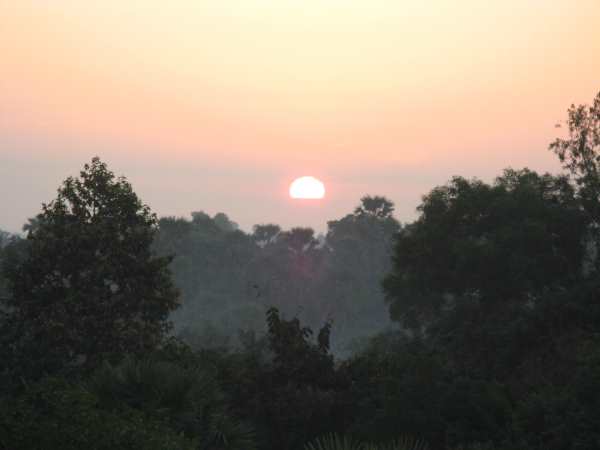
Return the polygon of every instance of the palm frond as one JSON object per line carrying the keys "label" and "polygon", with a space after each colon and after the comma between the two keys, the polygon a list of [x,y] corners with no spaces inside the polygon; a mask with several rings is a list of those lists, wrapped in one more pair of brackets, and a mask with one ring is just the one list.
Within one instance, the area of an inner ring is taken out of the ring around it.
{"label": "palm frond", "polygon": [[368,443],[356,441],[348,436],[342,436],[335,434],[329,434],[319,438],[314,441],[309,443],[305,446],[305,450],[427,450],[428,447],[424,441],[407,436],[400,437],[391,442],[383,444]]}
{"label": "palm frond", "polygon": [[396,439],[391,442],[385,444],[381,444],[375,448],[378,450],[427,450],[428,447],[425,441],[408,436],[403,436]]}
{"label": "palm frond", "polygon": [[329,434],[319,438],[305,446],[305,450],[363,450],[364,445],[348,436],[342,436],[335,434]]}

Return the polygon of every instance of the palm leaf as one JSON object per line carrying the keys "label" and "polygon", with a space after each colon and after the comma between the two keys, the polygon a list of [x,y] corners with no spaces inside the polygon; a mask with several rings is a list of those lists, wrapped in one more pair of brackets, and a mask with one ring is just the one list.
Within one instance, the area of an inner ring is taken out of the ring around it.
{"label": "palm leaf", "polygon": [[342,436],[335,434],[329,434],[319,438],[305,446],[305,450],[427,450],[428,447],[424,441],[416,439],[406,436],[398,438],[391,442],[383,444],[367,443],[356,441],[348,436]]}
{"label": "palm leaf", "polygon": [[363,450],[363,444],[353,440],[351,437],[334,434],[329,434],[319,438],[305,446],[305,450]]}

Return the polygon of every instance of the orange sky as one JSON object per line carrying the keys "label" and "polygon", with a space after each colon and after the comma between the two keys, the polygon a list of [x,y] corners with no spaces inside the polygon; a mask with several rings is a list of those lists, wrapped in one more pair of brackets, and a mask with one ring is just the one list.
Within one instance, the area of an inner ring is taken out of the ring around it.
{"label": "orange sky", "polygon": [[[343,216],[366,193],[386,195],[396,202],[399,220],[412,220],[419,196],[456,173],[490,179],[507,165],[557,171],[555,159],[546,149],[570,103],[590,102],[600,86],[600,2],[596,0],[411,1],[393,0],[214,0],[105,0],[101,2],[74,0],[0,0],[0,205],[0,228],[17,231],[26,218],[38,212],[41,201],[51,200],[60,181],[98,153],[116,173],[127,175],[142,198],[159,214],[185,215],[193,210],[224,211],[248,230],[256,222],[272,221],[286,226],[307,224],[324,231],[326,220]],[[328,198],[317,204],[299,204],[287,199],[287,187],[293,176],[314,175],[326,182]]]}

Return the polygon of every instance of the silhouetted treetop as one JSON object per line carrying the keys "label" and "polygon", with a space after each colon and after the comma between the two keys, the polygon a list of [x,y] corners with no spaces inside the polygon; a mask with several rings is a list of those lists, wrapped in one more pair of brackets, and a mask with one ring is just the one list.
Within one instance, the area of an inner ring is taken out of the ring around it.
{"label": "silhouetted treetop", "polygon": [[99,158],[94,158],[90,164],[86,164],[78,177],[68,177],[58,190],[57,198],[48,204],[44,204],[36,225],[28,231],[25,260],[8,274],[12,297],[10,306],[14,309],[15,322],[21,327],[23,345],[54,369],[64,364],[83,362],[88,366],[95,366],[104,355],[147,350],[156,345],[169,328],[168,315],[178,304],[178,293],[171,280],[168,268],[170,258],[154,256],[151,249],[157,227],[157,220],[148,207],[141,202],[125,178],[115,176]]}
{"label": "silhouetted treetop", "polygon": [[600,195],[600,92],[598,92],[591,105],[577,105],[572,104],[568,111],[568,116],[566,123],[568,130],[568,138],[557,138],[548,148],[557,154],[565,169],[569,170],[574,177],[580,189],[579,193],[586,209],[596,223],[600,223],[600,205],[599,201]]}
{"label": "silhouetted treetop", "polygon": [[253,227],[252,239],[260,246],[263,247],[267,244],[274,243],[277,238],[282,231],[280,226],[275,224],[258,224]]}
{"label": "silhouetted treetop", "polygon": [[381,196],[370,196],[368,195],[361,198],[361,204],[354,209],[354,214],[359,216],[368,215],[374,216],[380,218],[386,218],[391,217],[394,210],[394,206],[392,202],[385,197]]}
{"label": "silhouetted treetop", "polygon": [[404,229],[398,237],[393,260],[394,268],[383,284],[395,318],[426,315],[448,303],[449,296],[474,295],[490,304],[520,298],[534,299],[536,294],[550,286],[562,286],[571,285],[581,278],[587,228],[587,222],[575,194],[575,190],[564,176],[539,175],[526,169],[520,171],[508,170],[491,185],[480,181],[456,177],[447,185],[434,188],[424,199],[418,209],[421,214],[417,221]]}

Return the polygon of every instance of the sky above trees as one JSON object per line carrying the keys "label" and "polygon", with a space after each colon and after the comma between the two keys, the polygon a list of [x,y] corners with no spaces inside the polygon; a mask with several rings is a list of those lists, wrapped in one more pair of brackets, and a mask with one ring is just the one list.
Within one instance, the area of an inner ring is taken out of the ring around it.
{"label": "sky above trees", "polygon": [[[554,129],[571,103],[589,103],[599,88],[600,55],[600,4],[596,1],[550,1],[458,2],[451,1],[409,2],[364,0],[320,2],[278,1],[107,1],[94,4],[60,0],[43,3],[25,0],[0,4],[0,205],[0,228],[15,231],[40,209],[40,202],[52,199],[65,173],[76,174],[84,161],[99,154],[117,174],[125,173],[142,199],[160,215],[186,215],[195,210],[225,211],[246,230],[267,218],[285,227],[303,224],[324,232],[327,218],[342,216],[365,194],[382,194],[394,200],[399,220],[413,220],[422,193],[457,174],[491,179],[507,166],[557,171],[560,165],[546,146],[565,129]],[[325,182],[328,195],[324,201],[300,207],[286,196],[289,182],[300,175],[313,175]]]}

